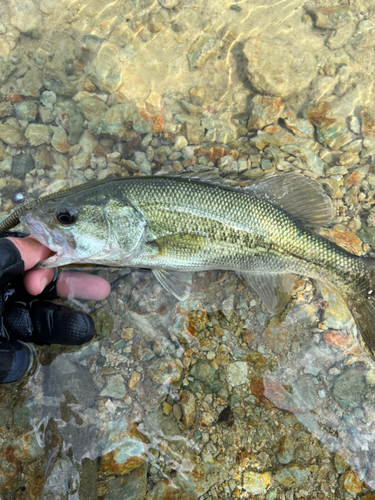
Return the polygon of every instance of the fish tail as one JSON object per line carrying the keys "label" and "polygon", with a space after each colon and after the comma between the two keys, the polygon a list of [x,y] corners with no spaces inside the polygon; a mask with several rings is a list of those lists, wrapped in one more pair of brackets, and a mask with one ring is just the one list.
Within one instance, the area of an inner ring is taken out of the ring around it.
{"label": "fish tail", "polygon": [[370,352],[373,358],[375,359],[375,261],[372,259],[367,257],[362,259],[366,270],[365,275],[357,286],[347,298],[347,304],[359,329],[365,345]]}

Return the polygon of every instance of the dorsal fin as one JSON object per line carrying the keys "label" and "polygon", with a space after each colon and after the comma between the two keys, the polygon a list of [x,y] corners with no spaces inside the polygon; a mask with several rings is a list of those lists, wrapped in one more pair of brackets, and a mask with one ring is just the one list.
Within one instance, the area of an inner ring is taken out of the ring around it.
{"label": "dorsal fin", "polygon": [[328,225],[333,217],[334,211],[332,201],[317,182],[301,174],[294,173],[290,173],[285,175],[274,177],[250,186],[242,188],[252,196],[262,198],[274,204],[279,206],[295,219],[312,228],[316,228]]}

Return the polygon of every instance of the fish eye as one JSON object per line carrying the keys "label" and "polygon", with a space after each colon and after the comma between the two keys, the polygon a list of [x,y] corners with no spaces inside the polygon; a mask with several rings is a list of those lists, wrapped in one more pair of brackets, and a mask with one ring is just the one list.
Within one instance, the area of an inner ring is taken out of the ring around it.
{"label": "fish eye", "polygon": [[61,208],[57,213],[57,218],[61,225],[68,225],[73,224],[76,220],[76,216],[72,209],[66,208]]}

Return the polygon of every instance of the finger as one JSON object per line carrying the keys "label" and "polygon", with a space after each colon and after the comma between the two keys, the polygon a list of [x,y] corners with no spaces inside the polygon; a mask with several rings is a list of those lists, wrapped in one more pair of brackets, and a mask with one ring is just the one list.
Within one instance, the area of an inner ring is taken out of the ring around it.
{"label": "finger", "polygon": [[52,254],[51,250],[46,247],[32,237],[22,238],[15,238],[7,238],[16,246],[19,251],[24,262],[25,270],[31,269],[33,267],[39,262],[47,258]]}
{"label": "finger", "polygon": [[24,285],[28,293],[32,295],[39,295],[44,289],[52,280],[54,276],[54,268],[39,270],[31,270],[26,273],[24,277]]}
{"label": "finger", "polygon": [[56,286],[57,294],[61,297],[73,297],[88,300],[102,300],[108,296],[111,290],[110,284],[105,280],[98,276],[81,272],[64,271],[59,275]]}

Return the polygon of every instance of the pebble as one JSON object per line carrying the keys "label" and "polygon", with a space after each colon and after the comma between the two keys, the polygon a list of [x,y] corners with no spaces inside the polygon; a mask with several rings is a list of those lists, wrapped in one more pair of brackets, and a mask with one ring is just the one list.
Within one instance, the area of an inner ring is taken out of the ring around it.
{"label": "pebble", "polygon": [[26,145],[27,142],[24,136],[16,126],[5,124],[0,124],[0,139],[10,146],[17,147],[19,148]]}
{"label": "pebble", "polygon": [[175,382],[181,378],[182,372],[182,368],[178,362],[172,359],[164,357],[154,360],[150,365],[148,371],[150,377],[152,381],[158,384],[169,384]]}
{"label": "pebble", "polygon": [[71,147],[68,141],[68,137],[66,132],[65,131],[65,130],[60,127],[51,127],[53,134],[51,141],[51,145],[54,146],[52,147],[61,153],[65,153],[69,152]]}
{"label": "pebble", "polygon": [[294,454],[294,447],[293,442],[290,438],[289,436],[283,436],[279,442],[279,447],[277,453],[277,458],[280,463],[284,465],[288,464],[289,463],[293,460]]}
{"label": "pebble", "polygon": [[27,128],[25,132],[25,136],[31,146],[39,146],[43,144],[50,144],[50,134],[49,127],[45,125],[37,124],[30,124]]}
{"label": "pebble", "polygon": [[22,3],[17,2],[13,2],[10,7],[11,11],[11,25],[17,28],[23,33],[28,34],[32,31],[39,28],[42,24],[42,16],[36,4],[33,0],[22,0]]}
{"label": "pebble", "polygon": [[203,104],[206,92],[205,88],[201,86],[197,86],[190,89],[189,93],[190,97],[190,102],[194,105],[198,106],[202,106]]}
{"label": "pebble", "polygon": [[215,377],[215,369],[208,363],[203,361],[199,361],[201,362],[198,362],[192,367],[190,371],[192,376],[196,379],[201,381],[205,383],[209,383],[213,381]]}
{"label": "pebble", "polygon": [[301,486],[307,479],[310,473],[309,470],[298,464],[294,464],[286,467],[280,470],[275,474],[274,479],[279,483],[286,488],[293,488]]}
{"label": "pebble", "polygon": [[272,36],[265,35],[261,35],[257,37],[251,37],[245,44],[243,50],[245,56],[247,60],[247,64],[245,68],[252,86],[260,93],[283,98],[299,92],[306,88],[317,74],[317,64],[313,50],[302,42],[296,42],[289,36],[277,33]]}
{"label": "pebble", "polygon": [[226,377],[227,381],[230,386],[237,386],[245,384],[247,380],[248,372],[248,366],[246,362],[237,361],[239,362],[230,363],[226,369]]}
{"label": "pebble", "polygon": [[191,71],[195,68],[201,68],[205,62],[213,53],[218,44],[218,39],[214,34],[208,33],[204,33],[192,44],[187,55],[188,60]]}
{"label": "pebble", "polygon": [[363,370],[352,366],[344,370],[343,373],[338,376],[334,382],[332,394],[335,400],[343,406],[353,408],[358,407],[363,399],[366,385],[365,383]]}
{"label": "pebble", "polygon": [[182,420],[183,424],[187,427],[191,427],[193,425],[195,418],[195,400],[194,395],[190,392],[186,390],[182,390],[179,394],[181,399],[180,400],[180,404],[182,412]]}
{"label": "pebble", "polygon": [[16,113],[16,117],[20,120],[25,120],[29,122],[35,120],[37,115],[38,109],[35,103],[31,101],[22,101],[24,102],[14,104],[14,108]]}
{"label": "pebble", "polygon": [[168,9],[172,9],[179,5],[180,0],[158,0],[159,4],[163,7],[164,7]]}
{"label": "pebble", "polygon": [[108,396],[117,399],[123,399],[126,395],[126,389],[123,377],[120,375],[107,376],[107,384],[105,388],[101,391],[100,396]]}
{"label": "pebble", "polygon": [[13,159],[12,174],[16,177],[25,178],[26,174],[33,170],[35,167],[34,159],[30,154],[26,153],[22,153],[12,158]]}
{"label": "pebble", "polygon": [[243,476],[243,484],[242,482],[243,489],[247,491],[252,494],[259,495],[263,495],[267,490],[270,484],[271,480],[271,476],[270,472],[260,473],[252,471],[244,471]]}
{"label": "pebble", "polygon": [[343,474],[342,479],[341,477],[342,484],[345,490],[354,495],[361,493],[362,489],[361,487],[361,483],[357,475],[353,471],[349,470]]}
{"label": "pebble", "polygon": [[277,122],[284,108],[284,105],[279,97],[269,97],[260,95],[256,95],[251,101],[250,114],[247,124],[248,130],[256,130],[261,129],[268,125],[273,124]]}

